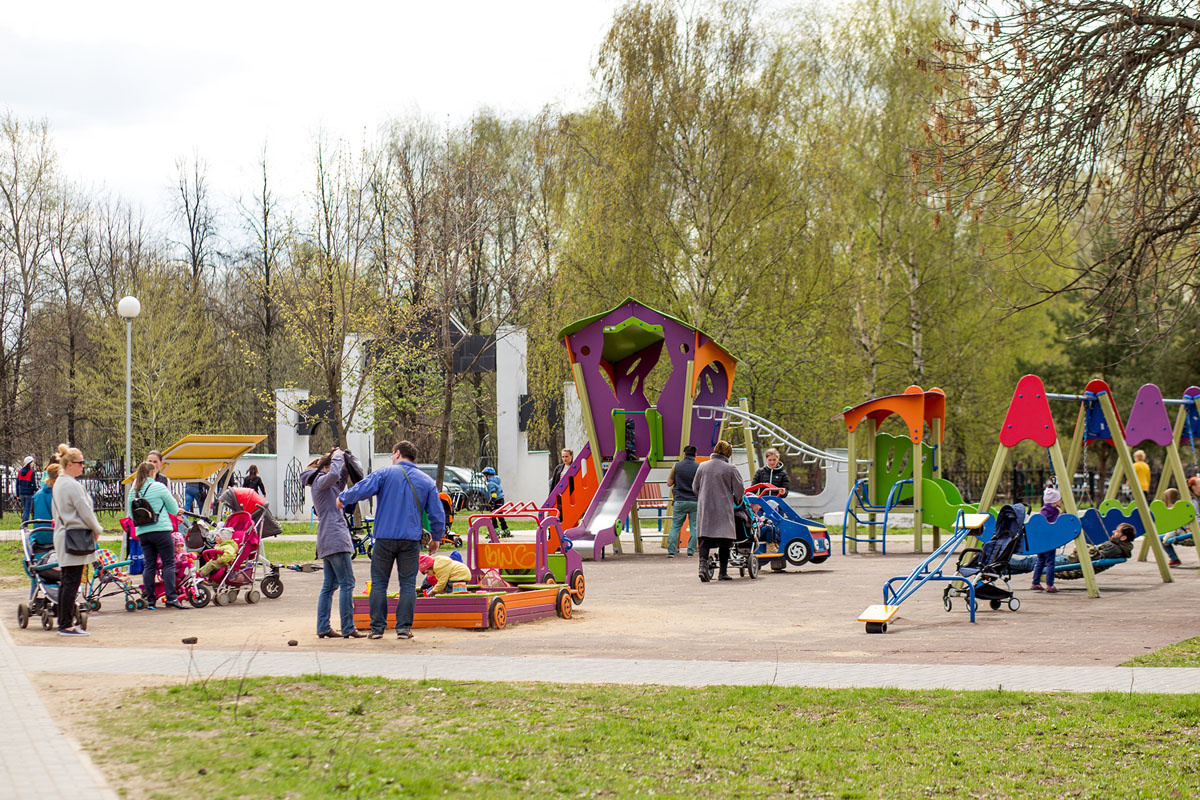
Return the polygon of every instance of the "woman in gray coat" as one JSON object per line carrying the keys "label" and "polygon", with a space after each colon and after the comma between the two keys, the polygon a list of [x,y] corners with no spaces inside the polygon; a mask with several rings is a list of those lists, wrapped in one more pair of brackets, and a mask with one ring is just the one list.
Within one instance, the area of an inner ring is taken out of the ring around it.
{"label": "woman in gray coat", "polygon": [[727,571],[730,548],[736,539],[735,504],[744,496],[744,484],[736,467],[729,463],[729,458],[732,454],[732,444],[723,440],[717,443],[710,458],[699,466],[693,479],[693,487],[697,497],[698,526],[701,533],[698,543],[699,562],[699,577],[702,582],[708,582],[712,578],[709,563],[710,550],[714,546],[718,548],[719,580],[732,580]]}
{"label": "woman in gray coat", "polygon": [[[59,584],[58,613],[59,634],[63,636],[87,636],[88,632],[75,626],[77,610],[76,605],[78,592],[84,567],[93,561],[96,538],[104,530],[94,514],[91,497],[78,480],[83,471],[84,461],[81,451],[62,443],[58,449],[61,472],[53,486],[52,499],[55,551],[62,576]],[[93,552],[81,555],[68,552],[66,548],[66,536],[67,530],[89,529],[92,534]]]}
{"label": "woman in gray coat", "polygon": [[[312,501],[319,521],[315,555],[324,561],[324,582],[318,598],[317,617],[317,634],[319,638],[362,638],[366,635],[356,629],[353,619],[353,591],[356,583],[352,565],[353,544],[350,531],[344,515],[337,505],[338,494],[346,488],[345,453],[336,446],[330,453],[321,458],[314,469],[303,474],[301,479],[311,484]],[[333,632],[330,622],[333,592],[339,590],[340,634]]]}

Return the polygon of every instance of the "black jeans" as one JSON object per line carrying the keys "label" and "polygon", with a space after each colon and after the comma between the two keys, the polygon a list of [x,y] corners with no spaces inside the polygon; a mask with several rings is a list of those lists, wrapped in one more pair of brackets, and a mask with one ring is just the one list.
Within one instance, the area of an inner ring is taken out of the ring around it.
{"label": "black jeans", "polygon": [[175,556],[174,541],[170,531],[155,531],[153,532],[139,532],[138,539],[145,555],[145,564],[143,574],[143,591],[148,603],[155,603],[155,580],[159,558],[162,562],[162,578],[165,589],[165,600],[172,601],[177,599],[176,589]]}
{"label": "black jeans", "polygon": [[699,563],[702,567],[706,564],[710,556],[710,551],[713,546],[718,547],[718,554],[719,574],[726,574],[728,565],[730,549],[733,543],[732,539],[712,538],[701,536],[698,543]]}
{"label": "black jeans", "polygon": [[387,615],[387,595],[393,567],[397,568],[399,587],[399,596],[396,608],[396,630],[411,629],[415,610],[416,581],[421,543],[416,540],[381,538],[375,538],[371,560],[371,588],[369,599],[372,632],[381,633],[386,629]]}
{"label": "black jeans", "polygon": [[[507,521],[504,517],[493,518],[493,525],[506,532],[508,531]],[[491,499],[489,505],[492,512],[504,505],[505,501],[500,499]]]}
{"label": "black jeans", "polygon": [[58,608],[58,626],[60,630],[71,627],[75,624],[77,599],[83,573],[84,565],[61,567],[61,577],[59,585]]}

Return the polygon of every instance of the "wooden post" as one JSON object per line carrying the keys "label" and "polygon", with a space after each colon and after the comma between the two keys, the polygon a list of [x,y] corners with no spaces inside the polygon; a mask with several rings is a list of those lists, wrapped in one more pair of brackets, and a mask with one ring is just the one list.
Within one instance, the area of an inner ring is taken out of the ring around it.
{"label": "wooden post", "polygon": [[[1144,493],[1136,476],[1129,447],[1124,438],[1120,434],[1121,429],[1117,421],[1111,402],[1105,403],[1104,399],[1112,400],[1111,396],[1101,399],[1101,407],[1113,436],[1113,441],[1118,453],[1118,469],[1113,473],[1127,472],[1130,477],[1129,483],[1131,491],[1145,530],[1144,535],[1155,555],[1163,583],[1174,582],[1167,563],[1167,558],[1157,534],[1157,530]],[[1115,478],[1110,486],[1111,492],[1117,484]]]}
{"label": "wooden post", "polygon": [[[757,463],[752,431],[749,423],[743,420],[743,424],[744,440],[747,458],[749,474],[749,479],[753,480]],[[741,398],[739,402],[739,408],[744,412],[749,413],[747,398]]]}
{"label": "wooden post", "polygon": [[[847,469],[849,488],[852,497],[858,478],[856,447],[856,435],[854,431],[848,431],[847,446]],[[847,513],[844,523],[846,532],[852,539],[857,537],[857,523],[855,517]],[[851,540],[850,544],[852,552],[857,553],[857,541]],[[852,500],[848,505],[853,505]]]}
{"label": "wooden post", "polygon": [[[1178,446],[1178,431],[1167,451],[1166,460],[1164,472],[1160,478],[1157,499],[1162,500],[1161,495],[1166,491],[1169,475],[1173,476],[1179,487],[1181,496],[1179,503],[1190,502],[1190,491],[1187,486],[1186,479]],[[1149,550],[1152,546],[1148,536],[1144,536],[1137,559],[1140,563],[1146,561]],[[1200,521],[1194,515],[1189,527],[1193,535],[1193,542],[1200,542]]]}
{"label": "wooden post", "polygon": [[[1081,530],[1076,540],[1075,544],[1081,570],[1089,598],[1098,598],[1100,595],[1089,553],[1086,537]],[[1072,490],[1071,481],[1068,479],[1065,485],[1059,480],[1059,487],[1065,512],[1078,516],[1078,510]],[[1060,475],[1066,474],[1066,464],[1063,458],[1059,442],[1057,440],[1048,448],[1052,465],[1056,473]],[[1119,432],[1121,428],[1110,421],[1110,429]]]}
{"label": "wooden post", "polygon": [[993,460],[985,486],[981,495],[977,509],[981,513],[990,513],[990,507],[995,497],[1003,473],[1010,448],[1000,444]]}
{"label": "wooden post", "polygon": [[685,389],[684,405],[681,432],[681,439],[679,447],[679,458],[683,458],[683,450],[690,442],[692,422],[694,397],[693,389],[695,361],[689,361],[686,368]]}
{"label": "wooden post", "polygon": [[635,499],[631,512],[631,524],[634,540],[635,553],[639,554],[643,553],[643,547],[641,527],[640,523],[639,510]]}
{"label": "wooden post", "polygon": [[581,364],[577,362],[571,365],[576,391],[581,403],[581,409],[588,438],[591,448],[591,452],[597,480],[602,480],[602,454],[593,415],[588,398]]}
{"label": "wooden post", "polygon": [[923,544],[922,529],[923,525],[922,502],[922,494],[923,472],[922,468],[923,452],[923,446],[921,440],[914,440],[912,460],[913,468],[913,512],[914,552],[923,552]]}
{"label": "wooden post", "polygon": [[[1074,433],[1066,462],[1067,473],[1073,484],[1073,476],[1078,464],[1082,451],[1082,444],[1086,436],[1086,401],[1081,402]],[[1084,467],[1086,472],[1086,463]]]}

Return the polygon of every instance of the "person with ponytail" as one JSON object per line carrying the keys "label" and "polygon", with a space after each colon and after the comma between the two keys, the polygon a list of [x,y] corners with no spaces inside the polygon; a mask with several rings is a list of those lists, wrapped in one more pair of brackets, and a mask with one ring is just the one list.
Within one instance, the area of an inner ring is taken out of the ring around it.
{"label": "person with ponytail", "polygon": [[[94,559],[95,538],[104,530],[94,514],[92,499],[78,479],[83,474],[84,460],[80,450],[61,443],[58,448],[58,463],[59,471],[52,488],[52,517],[54,524],[54,541],[56,556],[62,575],[59,585],[58,610],[59,634],[65,636],[88,636],[87,631],[76,627],[76,601],[84,567]],[[93,536],[93,552],[85,554],[69,552],[67,548],[67,531],[89,530]]]}
{"label": "person with ponytail", "polygon": [[178,609],[186,608],[179,600],[177,595],[173,530],[170,515],[178,513],[178,504],[165,485],[156,481],[157,467],[148,460],[139,464],[134,477],[134,483],[127,499],[127,513],[133,521],[137,538],[145,555],[145,564],[143,572],[143,594],[148,608],[155,609],[155,582],[161,559],[162,578],[165,589],[165,605]]}

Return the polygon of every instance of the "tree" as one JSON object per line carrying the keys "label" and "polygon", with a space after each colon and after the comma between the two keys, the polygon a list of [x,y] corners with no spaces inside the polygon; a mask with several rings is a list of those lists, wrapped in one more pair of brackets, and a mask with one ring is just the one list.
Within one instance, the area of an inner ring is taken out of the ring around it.
{"label": "tree", "polygon": [[[1178,322],[1182,304],[1162,302],[1171,295],[1194,294],[1200,280],[1200,249],[1195,238],[1200,227],[1200,130],[1196,104],[1200,93],[1200,15],[1195,3],[1184,0],[998,0],[960,0],[949,17],[954,33],[939,40],[928,64],[944,81],[927,126],[930,149],[918,165],[931,197],[976,204],[1005,221],[1010,249],[1032,254],[1048,247],[1067,274],[1063,281],[1026,269],[1024,279],[1041,291],[1041,300],[1078,293],[1088,306],[1082,329],[1091,332],[1123,315],[1135,319],[1129,344],[1140,346],[1163,335]],[[1055,238],[1069,239],[1071,246],[1060,250]],[[1114,246],[1101,246],[1100,235],[1114,239]]]}
{"label": "tree", "polygon": [[190,165],[183,159],[177,160],[176,165],[178,176],[176,189],[178,193],[176,211],[179,221],[185,227],[185,235],[182,244],[185,251],[185,261],[190,271],[192,291],[196,293],[205,277],[205,270],[210,268],[216,239],[215,218],[209,195],[206,166],[198,155],[194,155]]}

